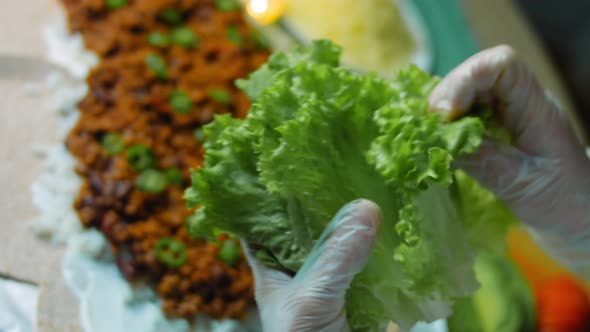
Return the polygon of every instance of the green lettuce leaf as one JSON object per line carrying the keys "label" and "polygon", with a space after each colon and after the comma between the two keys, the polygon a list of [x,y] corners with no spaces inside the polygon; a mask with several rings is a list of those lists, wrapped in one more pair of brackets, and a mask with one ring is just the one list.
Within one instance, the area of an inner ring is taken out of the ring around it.
{"label": "green lettuce leaf", "polygon": [[353,331],[379,331],[392,319],[405,329],[418,321],[430,321],[448,316],[454,299],[470,294],[477,289],[473,266],[477,250],[494,245],[482,238],[490,236],[500,239],[505,235],[505,227],[489,227],[484,229],[498,234],[478,234],[479,221],[470,219],[472,210],[457,202],[482,188],[457,185],[453,160],[461,154],[473,152],[481,143],[486,130],[480,118],[466,117],[450,124],[442,121],[438,115],[428,112],[427,96],[439,81],[413,66],[403,69],[394,80],[388,81],[373,75],[362,75],[338,66],[340,49],[329,41],[317,41],[310,47],[273,55],[266,65],[238,84],[254,102],[246,118],[241,121],[222,114],[206,127],[205,166],[193,172],[192,185],[184,194],[190,207],[200,207],[187,224],[190,235],[212,239],[221,231],[243,238],[258,250],[258,255],[268,265],[292,272],[298,270],[329,221],[343,205],[357,198],[372,199],[382,208],[383,220],[374,250],[367,266],[354,280],[347,294],[347,314]]}
{"label": "green lettuce leaf", "polygon": [[507,250],[506,235],[510,228],[519,222],[509,209],[491,193],[461,170],[455,171],[455,184],[453,187],[454,192],[453,194],[454,202],[461,214],[461,219],[466,227],[468,238],[472,247],[485,250],[492,253],[501,254]]}

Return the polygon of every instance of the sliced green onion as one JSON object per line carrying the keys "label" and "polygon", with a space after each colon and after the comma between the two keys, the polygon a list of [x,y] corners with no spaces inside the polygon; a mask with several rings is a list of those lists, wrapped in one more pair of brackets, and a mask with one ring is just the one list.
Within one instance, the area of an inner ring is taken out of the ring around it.
{"label": "sliced green onion", "polygon": [[201,143],[205,141],[205,135],[202,129],[203,128],[196,128],[194,131],[194,135],[198,142]]}
{"label": "sliced green onion", "polygon": [[215,2],[215,6],[217,10],[224,11],[234,11],[238,10],[242,7],[241,6],[239,2],[235,0],[216,0]]}
{"label": "sliced green onion", "polygon": [[226,90],[220,89],[212,89],[208,91],[208,93],[209,97],[218,102],[222,104],[229,104],[231,101],[231,96]]}
{"label": "sliced green onion", "polygon": [[196,35],[193,30],[188,27],[180,27],[173,30],[171,34],[171,39],[173,43],[181,46],[187,48],[194,48],[198,44],[200,40]]}
{"label": "sliced green onion", "polygon": [[238,45],[244,44],[243,43],[243,39],[237,26],[229,26],[226,30],[226,35],[227,39]]}
{"label": "sliced green onion", "polygon": [[103,136],[101,142],[102,147],[109,153],[112,155],[116,155],[122,152],[125,148],[125,143],[121,134],[112,132],[113,133],[108,133]]}
{"label": "sliced green onion", "polygon": [[127,5],[128,4],[128,0],[105,0],[105,4],[108,9],[113,10],[121,8]]}
{"label": "sliced green onion", "polygon": [[169,267],[173,268],[177,268],[181,266],[186,263],[187,257],[187,250],[185,245],[181,242],[175,239],[171,238],[160,238],[156,243],[154,250],[157,258],[163,263]]}
{"label": "sliced green onion", "polygon": [[240,249],[236,241],[230,239],[223,242],[220,247],[218,254],[218,258],[224,262],[228,265],[233,266],[239,261],[240,257]]}
{"label": "sliced green onion", "polygon": [[181,187],[184,183],[185,180],[181,170],[177,168],[170,168],[166,170],[165,175],[168,182],[176,186]]}
{"label": "sliced green onion", "polygon": [[130,147],[127,151],[127,160],[130,165],[137,171],[141,171],[154,167],[156,159],[154,154],[151,149],[146,146],[141,144],[137,144]]}
{"label": "sliced green onion", "polygon": [[165,47],[170,45],[170,37],[166,34],[158,32],[154,32],[150,34],[149,34],[147,38],[149,44],[155,47]]}
{"label": "sliced green onion", "polygon": [[171,7],[167,7],[169,8],[164,9],[160,15],[163,20],[167,23],[173,25],[175,25],[181,23],[183,19],[183,15],[182,14],[178,9]]}
{"label": "sliced green onion", "polygon": [[146,64],[158,79],[166,79],[167,77],[167,71],[166,64],[163,58],[156,54],[152,53],[148,55],[147,55],[145,59]]}
{"label": "sliced green onion", "polygon": [[153,194],[157,194],[165,190],[168,183],[165,174],[153,169],[149,169],[142,172],[137,179],[136,184],[138,189],[144,192]]}
{"label": "sliced green onion", "polygon": [[252,41],[257,48],[266,49],[270,49],[270,42],[264,34],[257,30],[253,30],[250,34],[250,37]]}
{"label": "sliced green onion", "polygon": [[181,90],[175,90],[171,95],[169,101],[174,111],[180,114],[185,114],[189,113],[192,109],[193,105],[191,98],[185,92]]}

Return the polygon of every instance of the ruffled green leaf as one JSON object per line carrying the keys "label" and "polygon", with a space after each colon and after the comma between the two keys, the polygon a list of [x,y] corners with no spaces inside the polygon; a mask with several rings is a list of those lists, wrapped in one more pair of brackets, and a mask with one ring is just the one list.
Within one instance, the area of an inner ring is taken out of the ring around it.
{"label": "ruffled green leaf", "polygon": [[[345,204],[357,198],[371,199],[381,206],[383,219],[374,250],[365,269],[355,279],[347,294],[347,312],[350,325],[356,331],[378,331],[392,319],[406,329],[418,321],[429,321],[448,316],[454,299],[470,294],[478,287],[473,272],[474,257],[480,248],[495,245],[482,239],[479,223],[471,219],[475,210],[466,205],[466,198],[486,192],[463,180],[457,185],[453,160],[462,154],[474,152],[482,140],[486,130],[480,118],[466,117],[452,123],[443,122],[437,115],[429,112],[427,97],[439,81],[414,66],[402,70],[394,80],[388,81],[373,75],[361,75],[338,66],[341,49],[328,41],[317,41],[310,47],[273,55],[266,64],[246,80],[237,82],[254,103],[244,120],[219,115],[205,128],[206,144],[205,166],[193,173],[192,184],[185,196],[190,207],[200,206],[192,222],[187,223],[191,235],[210,237],[217,229],[243,238],[255,247],[266,264],[292,272],[299,269],[333,215]],[[487,227],[488,235],[500,240],[505,235],[506,227]],[[486,202],[494,209],[498,207],[492,195]]]}

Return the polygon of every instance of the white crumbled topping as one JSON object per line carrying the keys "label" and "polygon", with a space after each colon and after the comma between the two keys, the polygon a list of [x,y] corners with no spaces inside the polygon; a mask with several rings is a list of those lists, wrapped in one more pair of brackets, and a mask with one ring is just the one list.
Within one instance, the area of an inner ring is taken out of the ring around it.
{"label": "white crumbled topping", "polygon": [[79,190],[81,183],[81,179],[74,173],[75,159],[71,156],[63,145],[56,145],[48,148],[44,148],[37,146],[38,151],[43,151],[45,157],[43,174],[32,184],[31,191],[32,189],[33,202],[39,211],[39,217],[33,225],[33,230],[40,235],[50,237],[54,242],[61,243],[65,242],[68,237],[81,231],[82,227],[80,222],[73,208],[73,201]]}
{"label": "white crumbled topping", "polygon": [[[78,120],[77,104],[85,95],[87,91],[85,80],[88,73],[98,62],[98,57],[91,52],[85,49],[80,35],[71,35],[68,31],[67,22],[64,14],[60,9],[52,21],[44,30],[44,36],[47,44],[49,61],[55,65],[64,69],[64,71],[55,70],[49,74],[41,85],[29,86],[27,90],[35,92],[48,91],[50,98],[48,109],[57,117],[58,136],[61,141],[65,140],[68,133]],[[39,216],[33,225],[33,229],[37,234],[51,238],[54,243],[65,243],[69,237],[82,231],[82,226],[72,205],[81,185],[81,180],[74,171],[76,160],[72,157],[63,144],[48,145],[35,144],[32,151],[38,156],[44,159],[44,168],[40,177],[33,183],[31,188],[34,204],[39,211]]]}
{"label": "white crumbled topping", "polygon": [[82,37],[79,33],[73,34],[68,30],[67,21],[64,12],[60,10],[56,14],[53,22],[46,27],[43,32],[44,37],[48,46],[48,59],[53,63],[65,69],[76,79],[83,81],[91,68],[98,64],[99,58],[91,52],[85,49],[84,43]]}
{"label": "white crumbled topping", "polygon": [[67,249],[69,253],[73,255],[77,255],[86,256],[90,258],[97,258],[103,255],[107,251],[109,250],[105,237],[99,232],[95,230],[89,230],[78,236],[73,236],[68,239],[68,245]]}

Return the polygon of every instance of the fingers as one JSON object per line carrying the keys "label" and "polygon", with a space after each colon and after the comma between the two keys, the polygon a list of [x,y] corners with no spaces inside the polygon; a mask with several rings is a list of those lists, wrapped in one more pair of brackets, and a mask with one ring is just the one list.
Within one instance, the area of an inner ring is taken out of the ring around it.
{"label": "fingers", "polygon": [[471,57],[448,74],[435,89],[430,96],[430,100],[431,110],[440,114],[446,119],[451,120],[467,113],[477,98],[484,97],[491,92],[504,71],[515,62],[515,53],[510,47],[504,46],[499,46],[481,52]]}
{"label": "fingers", "polygon": [[[322,296],[339,292],[342,300],[346,289],[354,276],[365,266],[370,255],[381,217],[381,212],[375,204],[366,200],[357,200],[343,207],[326,228],[319,240],[295,278],[295,285],[305,290],[298,295]],[[262,301],[272,295],[282,293],[293,279],[285,273],[266,267],[256,256],[254,251],[242,239],[242,246],[247,259],[252,269],[255,281],[255,289],[257,301]],[[304,294],[308,291],[314,293]]]}
{"label": "fingers", "polygon": [[357,200],[343,207],[330,223],[320,238],[303,266],[295,277],[295,281],[302,285],[307,295],[324,297],[329,296],[343,301],[345,293],[355,275],[363,269],[369,259],[380,222],[381,214],[379,207],[373,202],[366,200]]}
{"label": "fingers", "polygon": [[441,114],[446,120],[451,120],[469,112],[473,104],[478,101],[493,101],[494,106],[505,126],[509,129],[516,141],[516,145],[523,151],[533,154],[541,155],[554,153],[558,149],[571,144],[573,139],[573,134],[553,100],[547,96],[543,88],[534,76],[523,63],[519,61],[514,50],[507,46],[499,46],[481,52],[470,58],[447,75],[432,93],[430,97],[431,110]]}
{"label": "fingers", "polygon": [[344,304],[345,292],[355,275],[363,269],[369,259],[380,222],[381,213],[376,204],[366,200],[357,200],[343,207],[328,225],[304,264],[295,277],[291,278],[284,273],[265,267],[243,240],[243,248],[254,274],[256,299],[260,308],[264,329],[270,331],[288,330],[307,331],[349,331]]}
{"label": "fingers", "polygon": [[550,186],[552,179],[547,176],[547,169],[555,167],[550,160],[529,155],[512,147],[502,145],[489,139],[484,141],[480,147],[473,155],[467,156],[458,161],[459,166],[466,171],[479,182],[493,192],[500,198],[508,202],[520,202],[524,196],[535,196],[539,194]]}
{"label": "fingers", "polygon": [[242,247],[248,262],[252,270],[255,282],[255,295],[258,302],[263,301],[271,294],[279,291],[287,285],[292,279],[290,276],[283,272],[266,267],[256,256],[255,252],[248,245],[244,240],[241,240]]}
{"label": "fingers", "polygon": [[466,156],[457,161],[458,166],[466,171],[481,184],[490,190],[499,198],[504,201],[520,220],[540,230],[557,233],[564,232],[572,234],[578,234],[580,222],[588,220],[588,202],[583,200],[583,193],[587,192],[588,184],[586,173],[590,166],[589,161],[581,162],[566,163],[562,160],[531,155],[511,146],[503,145],[488,139],[484,141],[480,147],[474,154]]}

